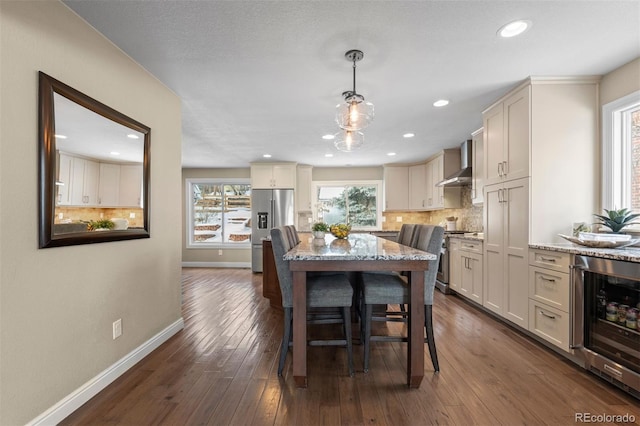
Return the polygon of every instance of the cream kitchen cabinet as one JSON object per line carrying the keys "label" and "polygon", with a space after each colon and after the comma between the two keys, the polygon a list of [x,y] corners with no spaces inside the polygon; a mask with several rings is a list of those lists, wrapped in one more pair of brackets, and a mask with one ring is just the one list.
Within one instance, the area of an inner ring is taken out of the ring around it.
{"label": "cream kitchen cabinet", "polygon": [[118,205],[122,207],[142,207],[142,194],[143,172],[142,165],[136,165],[122,164],[120,167],[119,194],[118,201]]}
{"label": "cream kitchen cabinet", "polygon": [[78,157],[72,157],[71,162],[71,183],[70,187],[71,201],[70,205],[77,206],[96,206],[98,202],[99,164],[98,162],[91,160]]}
{"label": "cream kitchen cabinet", "polygon": [[483,243],[479,241],[460,240],[460,266],[461,270],[460,277],[460,285],[459,294],[479,304],[483,303]]}
{"label": "cream kitchen cabinet", "polygon": [[285,189],[295,189],[296,185],[296,163],[255,163],[251,165],[251,184],[253,189],[272,189],[276,188]]}
{"label": "cream kitchen cabinet", "polygon": [[426,169],[427,189],[426,193],[427,205],[427,210],[435,210],[447,208],[461,208],[461,191],[460,187],[445,187],[437,186],[437,183],[460,169],[460,150],[456,148],[454,149],[447,149],[442,152],[427,162]]}
{"label": "cream kitchen cabinet", "polygon": [[409,210],[426,210],[426,195],[427,191],[426,186],[427,182],[426,173],[427,169],[425,163],[414,165],[408,167],[409,204]]}
{"label": "cream kitchen cabinet", "polygon": [[298,212],[312,211],[312,206],[313,202],[312,197],[312,166],[306,165],[298,165],[297,168],[296,195],[296,207]]}
{"label": "cream kitchen cabinet", "polygon": [[56,204],[62,206],[67,206],[72,204],[71,195],[71,191],[73,171],[73,157],[65,154],[59,153],[58,158],[58,174],[56,184],[57,193]]}
{"label": "cream kitchen cabinet", "polygon": [[530,128],[530,94],[531,86],[527,85],[493,106],[483,114],[484,134],[484,146],[485,186],[508,180],[516,179],[529,176],[529,152]]}
{"label": "cream kitchen cabinet", "polygon": [[472,169],[471,192],[471,198],[472,204],[477,205],[483,204],[484,199],[483,197],[484,175],[484,154],[483,127],[472,133]]}
{"label": "cream kitchen cabinet", "polygon": [[450,237],[449,240],[448,255],[449,253],[449,285],[450,289],[460,294],[460,291],[462,284],[461,270],[462,266],[462,259],[460,250],[461,240],[456,238]]}
{"label": "cream kitchen cabinet", "polygon": [[409,210],[409,170],[408,166],[400,165],[385,165],[383,171],[384,201],[385,211],[404,210]]}
{"label": "cream kitchen cabinet", "polygon": [[570,352],[569,343],[570,328],[569,315],[570,291],[570,271],[571,257],[570,253],[564,253],[538,249],[531,249],[529,253],[529,331],[565,351]]}
{"label": "cream kitchen cabinet", "polygon": [[99,189],[98,204],[102,207],[112,207],[119,206],[120,182],[120,171],[121,173],[120,165],[111,163],[100,163],[99,167],[100,173]]}
{"label": "cream kitchen cabinet", "polygon": [[525,178],[484,187],[484,271],[483,306],[526,329],[528,325],[528,235],[529,201],[529,178]]}

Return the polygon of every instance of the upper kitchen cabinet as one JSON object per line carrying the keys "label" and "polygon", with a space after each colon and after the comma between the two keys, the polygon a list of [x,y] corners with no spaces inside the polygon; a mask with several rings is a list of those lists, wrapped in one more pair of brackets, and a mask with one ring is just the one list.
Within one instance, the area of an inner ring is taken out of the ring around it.
{"label": "upper kitchen cabinet", "polygon": [[459,148],[454,148],[444,150],[434,158],[427,163],[427,193],[431,192],[427,200],[428,210],[432,210],[448,208],[461,208],[461,187],[450,187],[437,186],[438,183],[460,170],[461,161]]}
{"label": "upper kitchen cabinet", "polygon": [[312,180],[312,166],[306,165],[297,165],[296,198],[296,207],[298,212],[312,211],[312,196],[311,192]]}
{"label": "upper kitchen cabinet", "polygon": [[142,165],[128,165],[122,164],[120,168],[119,195],[119,200],[118,205],[124,207],[142,207],[142,186],[143,170]]}
{"label": "upper kitchen cabinet", "polygon": [[255,163],[251,165],[251,184],[253,189],[273,189],[277,188],[282,189],[294,189],[296,185],[296,163]]}
{"label": "upper kitchen cabinet", "polygon": [[516,91],[491,107],[483,113],[484,137],[484,144],[485,186],[505,181],[529,176],[530,109],[530,94],[531,86],[527,85]]}
{"label": "upper kitchen cabinet", "polygon": [[484,200],[483,196],[484,176],[484,152],[483,127],[472,133],[472,169],[471,192],[471,198],[472,204],[477,205],[482,204]]}
{"label": "upper kitchen cabinet", "polygon": [[409,210],[409,167],[404,165],[384,165],[384,172],[383,182],[384,188],[384,211],[403,210]]}
{"label": "upper kitchen cabinet", "polygon": [[425,163],[409,166],[408,170],[409,200],[409,210],[425,210],[427,206],[427,185],[427,177],[426,179],[427,168]]}

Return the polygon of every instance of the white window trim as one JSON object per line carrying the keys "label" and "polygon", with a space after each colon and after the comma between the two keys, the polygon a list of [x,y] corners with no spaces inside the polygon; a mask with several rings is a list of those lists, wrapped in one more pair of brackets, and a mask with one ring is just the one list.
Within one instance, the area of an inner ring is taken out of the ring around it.
{"label": "white window trim", "polygon": [[313,215],[314,221],[318,221],[318,210],[317,212],[318,201],[317,197],[318,191],[318,186],[376,186],[376,218],[377,226],[353,228],[354,231],[365,231],[380,230],[382,226],[383,215],[382,210],[383,206],[382,202],[383,194],[383,180],[360,180],[354,181],[348,180],[350,181],[313,181],[312,184]]}
{"label": "white window trim", "polygon": [[193,225],[192,221],[193,213],[192,191],[191,186],[193,184],[207,183],[218,184],[242,184],[251,185],[250,178],[187,178],[185,181],[185,196],[186,212],[187,216],[186,221],[186,248],[191,249],[251,249],[251,242],[242,242],[226,243],[222,242],[208,243],[195,243],[192,239],[193,235],[192,231]]}
{"label": "white window trim", "polygon": [[602,140],[602,209],[622,208],[630,205],[628,185],[630,181],[632,167],[631,156],[623,162],[623,152],[629,152],[631,140],[631,135],[626,135],[623,142],[625,146],[615,143],[615,136],[620,133],[625,123],[623,121],[625,112],[640,106],[640,90],[634,92],[602,106],[603,127]]}

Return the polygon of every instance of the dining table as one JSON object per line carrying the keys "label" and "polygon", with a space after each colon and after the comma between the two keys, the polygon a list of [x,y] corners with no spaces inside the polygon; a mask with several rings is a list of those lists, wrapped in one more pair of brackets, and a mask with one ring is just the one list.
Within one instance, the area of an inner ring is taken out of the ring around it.
{"label": "dining table", "polygon": [[424,273],[428,268],[428,261],[437,259],[437,255],[426,252],[366,233],[350,233],[347,238],[339,239],[329,234],[322,238],[315,238],[310,234],[300,233],[300,242],[284,255],[284,260],[289,262],[289,267],[293,276],[293,374],[296,387],[307,387],[307,325],[306,284],[307,272],[318,271],[339,271],[360,273],[366,271],[409,271],[410,298],[408,328],[407,373],[407,385],[411,388],[419,388],[424,375]]}

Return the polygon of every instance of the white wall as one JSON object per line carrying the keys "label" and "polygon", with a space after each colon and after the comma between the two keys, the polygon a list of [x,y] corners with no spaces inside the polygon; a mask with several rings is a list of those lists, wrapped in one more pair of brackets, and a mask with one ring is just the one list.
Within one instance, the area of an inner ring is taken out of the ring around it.
{"label": "white wall", "polygon": [[[0,425],[24,424],[35,418],[181,317],[180,295],[181,151],[180,101],[175,95],[58,1],[0,1],[0,219]],[[151,238],[147,239],[38,250],[37,202],[38,74],[40,70],[151,127]],[[123,336],[112,341],[112,322],[119,318],[123,320]]]}

